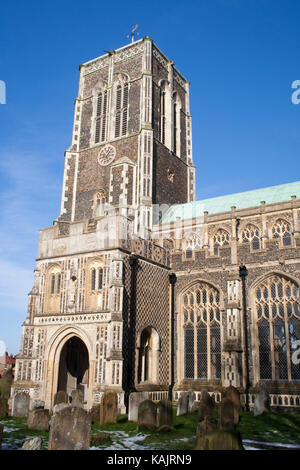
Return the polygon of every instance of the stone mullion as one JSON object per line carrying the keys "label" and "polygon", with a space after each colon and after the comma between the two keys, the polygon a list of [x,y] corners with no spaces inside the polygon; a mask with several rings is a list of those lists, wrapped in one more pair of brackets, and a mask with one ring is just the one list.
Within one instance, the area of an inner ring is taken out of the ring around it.
{"label": "stone mullion", "polygon": [[208,380],[211,380],[211,345],[210,336],[211,338],[210,331],[210,327],[209,312],[207,315],[208,320],[207,323],[207,376]]}
{"label": "stone mullion", "polygon": [[198,377],[198,357],[197,350],[198,352],[197,335],[197,328],[195,324],[195,312],[193,307],[192,310],[194,314],[194,320],[193,324],[194,334],[194,379],[197,379]]}
{"label": "stone mullion", "polygon": [[289,328],[288,316],[287,307],[287,302],[285,299],[284,306],[284,326],[285,330],[286,346],[286,354],[287,364],[288,376],[288,380],[291,381],[292,380],[291,367],[290,345]]}

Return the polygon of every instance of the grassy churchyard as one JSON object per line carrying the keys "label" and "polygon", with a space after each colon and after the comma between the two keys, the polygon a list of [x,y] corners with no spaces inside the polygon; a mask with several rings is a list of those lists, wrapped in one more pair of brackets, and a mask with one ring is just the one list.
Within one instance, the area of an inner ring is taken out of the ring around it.
{"label": "grassy churchyard", "polygon": [[[91,449],[124,450],[195,450],[196,437],[197,417],[198,410],[191,414],[177,416],[174,408],[174,424],[173,429],[165,432],[143,430],[137,433],[137,423],[129,422],[126,415],[119,415],[117,423],[104,425],[92,424],[92,430]],[[265,413],[256,417],[251,413],[241,412],[238,428],[242,436],[245,449],[276,448],[276,443],[282,445],[278,447],[288,448],[290,444],[292,449],[296,444],[300,449],[300,414],[289,414]],[[40,436],[44,439],[42,449],[47,449],[49,432],[27,430],[27,418],[0,418],[0,423],[4,424],[4,430],[2,444],[2,450],[20,449],[24,441],[30,437]],[[97,435],[97,439],[92,437]]]}

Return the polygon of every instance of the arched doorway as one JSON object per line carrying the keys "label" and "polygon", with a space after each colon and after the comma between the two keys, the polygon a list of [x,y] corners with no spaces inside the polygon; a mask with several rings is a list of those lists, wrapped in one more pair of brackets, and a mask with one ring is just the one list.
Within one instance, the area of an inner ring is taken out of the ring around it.
{"label": "arched doorway", "polygon": [[139,354],[138,377],[138,383],[144,383],[142,382],[153,383],[157,383],[158,379],[159,355],[160,346],[159,343],[159,337],[155,329],[150,326],[144,329],[141,333],[139,340]]}
{"label": "arched doorway", "polygon": [[82,391],[84,396],[84,401],[87,401],[87,394],[89,379],[89,356],[87,348],[84,343],[80,338],[74,336],[67,340],[61,351],[59,365],[58,382],[57,391],[66,391],[69,395],[74,389],[78,389]]}

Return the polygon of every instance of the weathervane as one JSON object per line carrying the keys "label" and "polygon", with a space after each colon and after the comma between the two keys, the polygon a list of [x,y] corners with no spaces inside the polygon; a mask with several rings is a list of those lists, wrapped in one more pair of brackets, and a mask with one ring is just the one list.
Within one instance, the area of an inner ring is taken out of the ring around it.
{"label": "weathervane", "polygon": [[[136,24],[131,31],[131,42],[134,42],[134,34],[138,27],[138,25]],[[130,38],[130,35],[127,35],[127,38]],[[138,37],[139,33],[139,32],[136,33]]]}

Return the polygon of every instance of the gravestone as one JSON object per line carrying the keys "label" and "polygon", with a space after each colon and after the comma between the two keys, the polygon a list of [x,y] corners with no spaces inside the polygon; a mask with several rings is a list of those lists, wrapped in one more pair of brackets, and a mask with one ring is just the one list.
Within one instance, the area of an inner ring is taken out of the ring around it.
{"label": "gravestone", "polygon": [[234,405],[232,401],[228,398],[223,398],[218,408],[218,426],[220,430],[222,430],[231,431],[235,429],[234,418]]}
{"label": "gravestone", "polygon": [[206,418],[211,418],[213,414],[213,412],[215,408],[215,402],[214,400],[209,394],[206,390],[202,390],[201,395],[198,411],[198,423]]}
{"label": "gravestone", "polygon": [[131,392],[129,396],[129,404],[128,421],[138,422],[138,412],[139,404],[147,399],[148,399],[149,393],[147,392]]}
{"label": "gravestone", "polygon": [[157,418],[157,408],[156,404],[152,401],[147,399],[143,401],[143,402],[139,404],[138,413],[138,431],[144,428],[148,429],[153,430],[156,428]]}
{"label": "gravestone", "polygon": [[207,416],[204,419],[198,422],[196,434],[196,450],[200,450],[204,448],[205,446],[206,440],[206,436],[211,433],[215,431],[217,428],[217,424],[211,417]]}
{"label": "gravestone", "polygon": [[236,426],[239,422],[239,413],[241,408],[240,393],[235,387],[231,386],[227,388],[225,392],[226,394],[226,398],[230,399],[232,402],[234,406],[234,423]]}
{"label": "gravestone", "polygon": [[188,393],[188,413],[193,413],[195,409],[195,405],[196,395],[194,391],[193,390],[189,390]]}
{"label": "gravestone", "polygon": [[188,413],[188,406],[189,396],[188,392],[181,392],[178,403],[177,412],[177,416],[183,415]]}
{"label": "gravestone", "polygon": [[196,450],[244,450],[240,433],[236,431],[227,431],[218,429],[206,435],[199,443]]}
{"label": "gravestone", "polygon": [[157,426],[158,430],[162,429],[163,426],[172,427],[173,425],[173,415],[172,402],[168,400],[161,400],[157,405]]}
{"label": "gravestone", "polygon": [[100,422],[100,404],[96,404],[95,406],[94,404],[89,413],[90,413],[91,419],[91,423],[94,424],[94,423],[99,424]]}
{"label": "gravestone", "polygon": [[14,398],[14,402],[13,411],[12,415],[15,417],[28,417],[30,399],[29,394],[25,392],[17,392]]}
{"label": "gravestone", "polygon": [[0,398],[0,418],[4,418],[8,416],[8,400],[5,398]]}
{"label": "gravestone", "polygon": [[7,399],[11,398],[10,397],[11,391],[11,386],[13,382],[13,373],[11,369],[7,370],[9,371],[4,372],[0,380],[0,397]]}
{"label": "gravestone", "polygon": [[2,447],[2,443],[3,433],[4,425],[0,424],[0,450]]}
{"label": "gravestone", "polygon": [[54,405],[56,405],[62,403],[69,403],[68,394],[64,391],[59,391],[55,394],[54,399]]}
{"label": "gravestone", "polygon": [[71,395],[71,402],[72,406],[84,407],[83,406],[83,400],[84,396],[82,391],[78,389],[74,390],[72,390]]}
{"label": "gravestone", "polygon": [[48,446],[48,450],[89,450],[91,427],[91,420],[90,415],[82,408],[69,406],[58,412],[53,414],[50,425],[49,441]]}
{"label": "gravestone", "polygon": [[27,425],[28,429],[39,430],[49,430],[49,421],[50,419],[49,410],[41,409],[36,409],[29,412],[27,420]]}
{"label": "gravestone", "polygon": [[33,438],[27,439],[24,443],[21,449],[22,450],[41,450],[42,444],[43,441],[41,437],[35,437]]}
{"label": "gravestone", "polygon": [[117,423],[118,405],[118,398],[117,393],[113,392],[109,392],[104,394],[101,398],[100,409],[100,425],[112,423]]}
{"label": "gravestone", "polygon": [[260,391],[256,396],[255,398],[253,412],[255,416],[261,415],[262,413],[266,412],[270,412],[270,397],[268,392],[264,385],[262,385]]}

